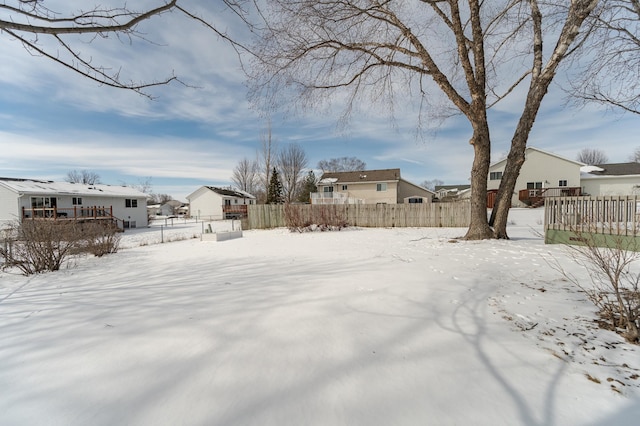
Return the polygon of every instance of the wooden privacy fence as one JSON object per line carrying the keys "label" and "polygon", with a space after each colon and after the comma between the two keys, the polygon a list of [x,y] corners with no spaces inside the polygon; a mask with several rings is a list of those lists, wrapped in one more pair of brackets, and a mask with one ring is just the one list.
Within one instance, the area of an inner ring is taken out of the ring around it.
{"label": "wooden privacy fence", "polygon": [[[449,203],[403,204],[394,205],[390,204],[371,205],[363,204],[328,205],[291,205],[287,207],[297,209],[296,215],[307,219],[309,223],[313,223],[313,218],[321,217],[328,214],[334,217],[341,217],[349,226],[372,227],[468,227],[470,222],[470,204],[466,202]],[[287,227],[285,209],[285,205],[250,205],[248,209],[248,218],[243,223],[243,229],[264,229],[280,227]]]}

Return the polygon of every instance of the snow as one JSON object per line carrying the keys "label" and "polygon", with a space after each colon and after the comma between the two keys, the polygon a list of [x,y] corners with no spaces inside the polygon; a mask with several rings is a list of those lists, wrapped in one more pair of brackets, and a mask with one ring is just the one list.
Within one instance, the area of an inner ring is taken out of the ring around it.
{"label": "snow", "polygon": [[[563,246],[545,245],[541,237],[542,209],[513,209],[510,215],[509,241],[460,241],[465,229],[439,228],[346,229],[339,232],[291,233],[285,229],[244,231],[242,238],[221,242],[200,241],[203,224],[180,220],[156,223],[151,228],[125,232],[120,252],[102,258],[81,257],[69,269],[30,277],[0,272],[0,425],[445,425],[636,425],[640,414],[640,357],[637,347],[594,325],[595,308],[544,259],[559,259],[571,273],[587,282],[586,272],[570,262]],[[216,231],[231,230],[231,222],[214,222]]]}
{"label": "snow", "polygon": [[122,197],[126,196],[148,198],[146,194],[134,188],[122,185],[91,184],[91,185],[79,183],[46,181],[25,179],[0,178],[0,186],[4,186],[19,194],[35,194],[39,195],[60,194],[76,195],[97,196],[115,196]]}
{"label": "snow", "polygon": [[594,165],[587,165],[580,167],[580,169],[581,173],[588,174],[589,174],[595,171],[597,172],[601,172],[605,170],[604,169]]}

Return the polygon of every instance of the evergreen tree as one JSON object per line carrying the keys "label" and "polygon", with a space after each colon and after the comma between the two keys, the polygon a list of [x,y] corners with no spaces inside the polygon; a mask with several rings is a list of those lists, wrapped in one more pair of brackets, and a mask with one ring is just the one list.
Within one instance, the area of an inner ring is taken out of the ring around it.
{"label": "evergreen tree", "polygon": [[310,193],[314,193],[317,192],[317,185],[316,187],[317,180],[313,170],[310,170],[307,175],[304,179],[297,198],[297,201],[305,203],[310,203]]}
{"label": "evergreen tree", "polygon": [[284,199],[283,194],[283,188],[278,175],[277,169],[274,167],[272,171],[271,178],[269,182],[268,194],[267,195],[266,204],[282,204]]}

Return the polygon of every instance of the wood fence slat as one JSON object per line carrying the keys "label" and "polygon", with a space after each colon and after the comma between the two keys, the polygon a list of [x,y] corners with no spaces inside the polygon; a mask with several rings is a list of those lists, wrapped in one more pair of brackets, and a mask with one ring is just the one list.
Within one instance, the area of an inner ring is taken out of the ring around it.
{"label": "wood fence slat", "polygon": [[639,213],[638,204],[638,196],[600,196],[558,197],[548,198],[545,203],[544,226],[546,230],[577,231],[613,235],[639,236],[638,217]]}
{"label": "wood fence slat", "polygon": [[[340,205],[290,205],[286,208],[297,208],[296,214],[307,220],[313,220],[321,209],[334,217],[342,217],[350,226],[369,227],[468,227],[470,222],[470,204],[466,202],[459,202],[455,203],[444,203],[381,205],[352,204]],[[285,211],[285,205],[250,205],[248,209],[248,217],[245,223],[248,229],[266,229],[286,226]]]}

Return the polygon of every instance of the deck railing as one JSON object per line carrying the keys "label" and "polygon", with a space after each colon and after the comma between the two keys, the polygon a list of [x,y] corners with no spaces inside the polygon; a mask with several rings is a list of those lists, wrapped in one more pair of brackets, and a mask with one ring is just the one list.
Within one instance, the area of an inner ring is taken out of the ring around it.
{"label": "deck railing", "polygon": [[107,207],[103,206],[93,206],[89,207],[75,206],[71,208],[45,207],[29,208],[22,207],[22,219],[94,219],[110,218],[115,219],[113,216],[113,210],[112,206]]}
{"label": "deck railing", "polygon": [[225,219],[246,218],[247,216],[247,205],[223,205],[223,212]]}
{"label": "deck railing", "polygon": [[582,196],[580,197],[562,197],[548,198],[545,203],[545,231],[550,230],[595,233],[613,235],[628,235],[633,236],[640,235],[640,198],[636,196],[602,196],[596,197]]}
{"label": "deck railing", "polygon": [[329,205],[352,204],[364,204],[363,200],[350,197],[346,193],[334,192],[319,192],[315,193],[311,193],[310,196],[311,204],[316,205]]}
{"label": "deck railing", "polygon": [[552,197],[560,197],[581,196],[581,187],[554,187],[552,188],[523,189],[519,191],[519,200],[527,204],[532,205],[538,203],[543,204],[545,198]]}

